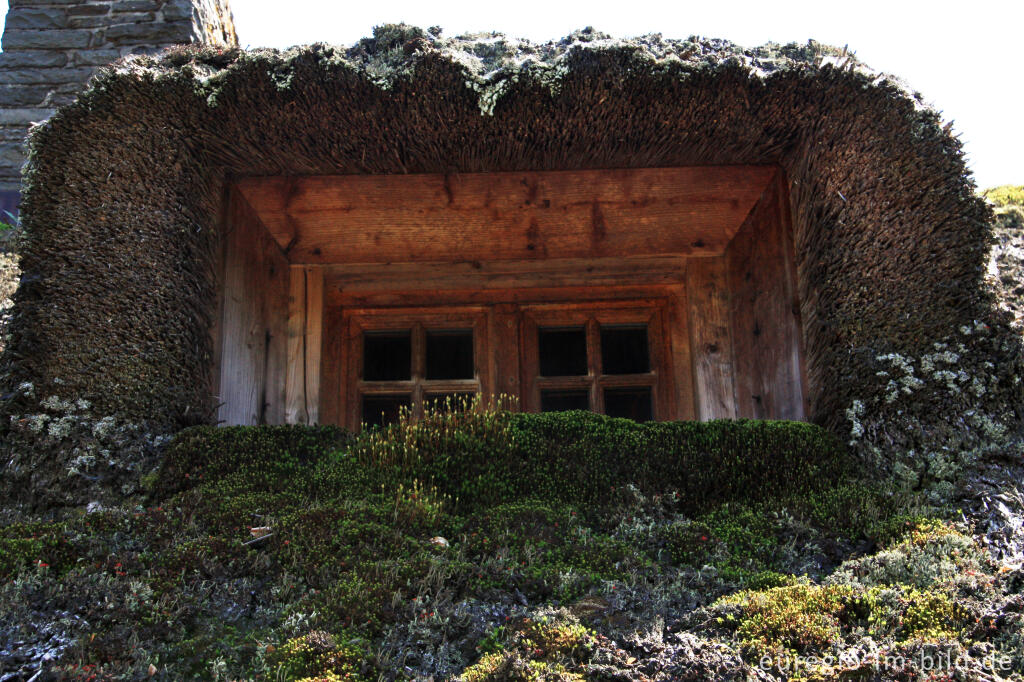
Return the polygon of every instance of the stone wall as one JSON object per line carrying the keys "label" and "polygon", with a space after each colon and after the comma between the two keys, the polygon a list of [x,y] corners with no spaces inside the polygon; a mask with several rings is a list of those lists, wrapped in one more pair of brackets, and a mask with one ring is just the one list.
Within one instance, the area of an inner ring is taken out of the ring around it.
{"label": "stone wall", "polygon": [[97,69],[126,55],[155,52],[172,45],[187,43],[234,46],[237,42],[228,0],[10,0],[0,55],[0,196],[0,213],[10,210],[20,184],[20,174],[24,159],[23,143],[30,125],[48,118],[56,108],[72,101]]}

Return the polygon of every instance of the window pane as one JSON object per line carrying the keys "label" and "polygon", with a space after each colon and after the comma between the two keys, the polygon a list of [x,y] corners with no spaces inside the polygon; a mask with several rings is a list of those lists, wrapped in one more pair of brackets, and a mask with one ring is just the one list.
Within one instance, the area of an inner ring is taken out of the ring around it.
{"label": "window pane", "polygon": [[589,391],[585,390],[546,390],[541,392],[541,412],[555,412],[573,410],[589,410]]}
{"label": "window pane", "polygon": [[646,373],[650,371],[650,364],[647,327],[602,327],[601,335],[602,372],[607,375],[622,374],[633,374]]}
{"label": "window pane", "polygon": [[628,388],[604,389],[605,412],[608,416],[629,418],[638,421],[649,421],[653,418],[651,390],[648,386],[641,388]]}
{"label": "window pane", "polygon": [[476,394],[471,392],[458,392],[454,393],[432,393],[427,395],[425,399],[425,409],[437,411],[466,410],[469,407]]}
{"label": "window pane", "polygon": [[427,330],[426,335],[426,376],[427,380],[468,379],[474,378],[473,336],[472,330],[457,330],[433,331]]}
{"label": "window pane", "polygon": [[367,381],[390,381],[411,379],[411,333],[407,331],[393,332],[368,332],[364,334],[363,355],[364,353],[363,379]]}
{"label": "window pane", "polygon": [[587,351],[585,330],[581,327],[572,329],[547,329],[541,328],[538,333],[538,348],[540,371],[541,376],[553,377],[558,376],[578,376],[587,374]]}
{"label": "window pane", "polygon": [[406,394],[396,395],[364,395],[362,405],[362,422],[369,426],[382,426],[397,421],[401,408],[411,408],[411,397]]}

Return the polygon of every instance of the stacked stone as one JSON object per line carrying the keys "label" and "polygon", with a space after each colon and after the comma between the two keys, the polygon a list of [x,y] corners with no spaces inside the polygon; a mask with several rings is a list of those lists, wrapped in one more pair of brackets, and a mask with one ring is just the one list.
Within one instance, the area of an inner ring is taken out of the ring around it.
{"label": "stacked stone", "polygon": [[130,54],[151,53],[175,44],[199,43],[228,47],[238,45],[228,0],[11,0],[2,39],[3,51],[0,55],[0,192],[18,191],[24,156],[23,143],[30,125],[48,118],[57,107],[71,102],[98,68]]}

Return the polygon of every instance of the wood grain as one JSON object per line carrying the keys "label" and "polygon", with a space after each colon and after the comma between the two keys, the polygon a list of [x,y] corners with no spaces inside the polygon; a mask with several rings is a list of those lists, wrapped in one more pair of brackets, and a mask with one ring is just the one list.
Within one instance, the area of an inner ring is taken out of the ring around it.
{"label": "wood grain", "polygon": [[774,166],[718,166],[706,167],[458,174],[454,175],[371,175],[247,178],[237,184],[292,263],[450,263],[455,247],[459,258],[468,261],[617,257],[624,255],[718,254],[724,249],[774,173]]}
{"label": "wood grain", "polygon": [[235,194],[231,198],[225,245],[220,353],[220,404],[217,421],[227,425],[247,425],[283,422],[283,400],[287,302],[289,281],[289,265],[280,250],[244,199]]}
{"label": "wood grain", "polygon": [[690,332],[697,417],[702,420],[737,417],[733,383],[734,371],[730,322],[728,279],[725,259],[720,258],[693,259],[687,266],[687,291],[688,319]]}
{"label": "wood grain", "polygon": [[323,271],[320,267],[292,265],[291,270],[288,320],[287,367],[285,409],[285,422],[291,424],[318,424],[320,417],[320,391],[323,329],[324,319]]}
{"label": "wood grain", "polygon": [[773,182],[728,248],[726,256],[731,294],[731,321],[735,366],[735,394],[738,417],[801,420],[805,417],[801,362],[801,334],[794,288],[793,256],[787,233],[790,227],[781,220],[784,216],[778,184]]}

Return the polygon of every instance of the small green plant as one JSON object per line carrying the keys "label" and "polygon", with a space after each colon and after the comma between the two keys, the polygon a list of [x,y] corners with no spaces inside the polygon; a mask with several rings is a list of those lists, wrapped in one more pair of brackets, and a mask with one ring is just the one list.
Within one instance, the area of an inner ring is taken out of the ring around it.
{"label": "small green plant", "polygon": [[[593,655],[595,635],[570,617],[562,618],[542,617],[538,619],[526,618],[500,630],[500,639],[489,646],[493,649],[485,653],[478,662],[466,670],[460,678],[460,682],[497,682],[501,680],[560,680],[568,682],[583,681],[587,679],[582,673],[580,663],[589,659]],[[499,630],[490,633],[498,637]]]}
{"label": "small green plant", "polygon": [[840,622],[853,597],[853,588],[846,585],[821,585],[798,584],[757,591],[743,591],[719,600],[718,606],[739,606],[740,614],[735,621],[737,637],[756,657],[784,652],[804,653],[822,648],[841,638]]}
{"label": "small green plant", "polygon": [[964,633],[970,614],[948,593],[932,589],[920,589],[910,586],[898,585],[894,586],[879,586],[868,589],[859,599],[858,609],[865,612],[870,632],[878,639],[889,637],[905,642],[916,639],[932,640],[945,639],[955,639]]}
{"label": "small green plant", "polygon": [[359,640],[347,640],[322,631],[314,631],[286,641],[279,648],[269,647],[265,658],[277,677],[294,680],[304,678],[309,679],[354,682],[359,682],[366,679],[362,674],[365,662],[370,657]]}

